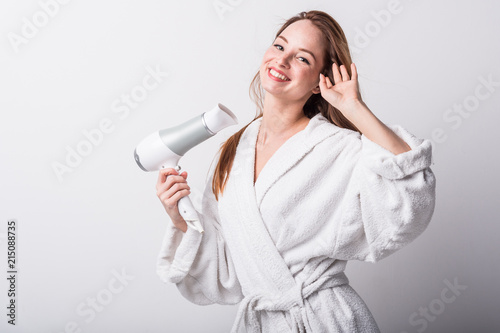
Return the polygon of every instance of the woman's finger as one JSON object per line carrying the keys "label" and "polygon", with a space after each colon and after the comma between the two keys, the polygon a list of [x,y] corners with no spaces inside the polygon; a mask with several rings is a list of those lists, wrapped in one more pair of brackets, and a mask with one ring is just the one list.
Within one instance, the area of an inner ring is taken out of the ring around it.
{"label": "woman's finger", "polygon": [[159,170],[159,171],[157,184],[161,184],[164,183],[168,175],[178,175],[178,172],[173,168],[166,168]]}
{"label": "woman's finger", "polygon": [[321,73],[320,74],[320,80],[319,85],[321,90],[325,90],[330,89],[333,85],[330,80],[328,76],[326,76]]}
{"label": "woman's finger", "polygon": [[325,78],[326,84],[326,86],[329,90],[333,85],[328,76],[326,76]]}
{"label": "woman's finger", "polygon": [[165,192],[175,185],[176,184],[188,183],[184,177],[177,175],[168,175],[164,183],[159,183],[157,186],[157,192],[160,193]]}
{"label": "woman's finger", "polygon": [[342,81],[342,77],[341,76],[338,68],[336,63],[333,63],[332,66],[332,70],[333,74],[334,84],[336,84]]}
{"label": "woman's finger", "polygon": [[163,202],[165,202],[170,199],[174,197],[176,193],[181,192],[186,190],[190,191],[190,186],[186,184],[188,183],[176,183],[169,189],[163,192],[158,195],[159,199]]}
{"label": "woman's finger", "polygon": [[183,197],[188,195],[191,193],[189,189],[182,189],[171,195],[166,192],[161,195],[160,198],[161,201],[167,211],[167,212],[172,213],[172,209],[173,210],[177,213],[178,213],[178,209],[177,205],[179,200]]}
{"label": "woman's finger", "polygon": [[320,91],[323,91],[327,89],[325,78],[325,76],[321,73],[320,72],[320,76],[319,83]]}
{"label": "woman's finger", "polygon": [[350,80],[350,78],[346,68],[345,65],[341,65],[340,70],[342,74],[342,81],[346,81]]}
{"label": "woman's finger", "polygon": [[183,197],[187,196],[191,193],[189,189],[184,189],[175,193],[171,198],[172,201],[176,203]]}
{"label": "woman's finger", "polygon": [[170,208],[176,203],[175,196],[177,193],[185,191],[190,191],[190,187],[185,183],[176,183],[169,189],[164,192],[159,193],[158,197],[163,204],[168,206],[168,208]]}
{"label": "woman's finger", "polygon": [[358,76],[357,69],[354,63],[351,64],[352,80],[357,80]]}

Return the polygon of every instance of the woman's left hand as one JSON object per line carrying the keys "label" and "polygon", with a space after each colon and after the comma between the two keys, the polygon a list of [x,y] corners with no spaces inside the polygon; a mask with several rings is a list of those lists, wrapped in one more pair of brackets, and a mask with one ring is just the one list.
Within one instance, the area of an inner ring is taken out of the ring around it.
{"label": "woman's left hand", "polygon": [[361,102],[361,97],[359,91],[357,70],[355,65],[353,62],[351,65],[352,78],[351,79],[344,65],[340,65],[340,73],[336,62],[332,66],[334,85],[330,80],[330,79],[322,74],[320,74],[320,80],[319,85],[322,97],[326,100],[333,106],[339,110],[348,118],[348,113],[350,110]]}

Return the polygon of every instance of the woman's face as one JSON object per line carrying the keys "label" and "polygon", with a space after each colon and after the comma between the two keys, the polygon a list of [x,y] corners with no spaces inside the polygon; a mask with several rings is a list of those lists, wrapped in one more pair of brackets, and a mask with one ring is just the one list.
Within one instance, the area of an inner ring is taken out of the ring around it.
{"label": "woman's face", "polygon": [[289,101],[296,100],[303,100],[304,104],[313,93],[319,93],[319,73],[323,69],[324,45],[323,37],[321,31],[308,20],[304,19],[293,23],[284,30],[275,40],[265,53],[260,68],[260,75],[262,86],[266,92],[271,94],[279,98],[285,98]]}

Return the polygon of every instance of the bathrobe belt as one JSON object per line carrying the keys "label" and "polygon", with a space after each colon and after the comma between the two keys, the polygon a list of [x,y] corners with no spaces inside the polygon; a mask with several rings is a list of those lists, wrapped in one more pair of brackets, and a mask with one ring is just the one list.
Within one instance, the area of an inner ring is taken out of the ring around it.
{"label": "bathrobe belt", "polygon": [[[290,311],[293,328],[293,332],[310,332],[311,329],[307,319],[306,309],[304,307],[304,300],[317,291],[335,287],[350,283],[344,272],[340,272],[333,276],[325,276],[306,286],[303,282],[297,284],[286,292],[279,295],[275,295],[263,293],[256,293],[247,296],[241,301],[235,321],[231,332],[235,333],[240,331],[243,328],[249,328],[251,333],[262,333],[259,317],[258,319],[256,311]],[[277,328],[275,332],[279,332]]]}

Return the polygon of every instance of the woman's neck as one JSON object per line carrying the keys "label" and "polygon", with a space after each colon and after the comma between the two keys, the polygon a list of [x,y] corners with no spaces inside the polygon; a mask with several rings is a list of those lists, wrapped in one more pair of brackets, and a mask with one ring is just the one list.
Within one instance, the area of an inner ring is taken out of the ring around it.
{"label": "woman's neck", "polygon": [[303,104],[301,101],[289,102],[277,98],[267,93],[264,102],[263,114],[260,129],[260,136],[267,138],[285,138],[290,136],[305,128],[309,122],[309,118],[306,117],[303,112]]}

